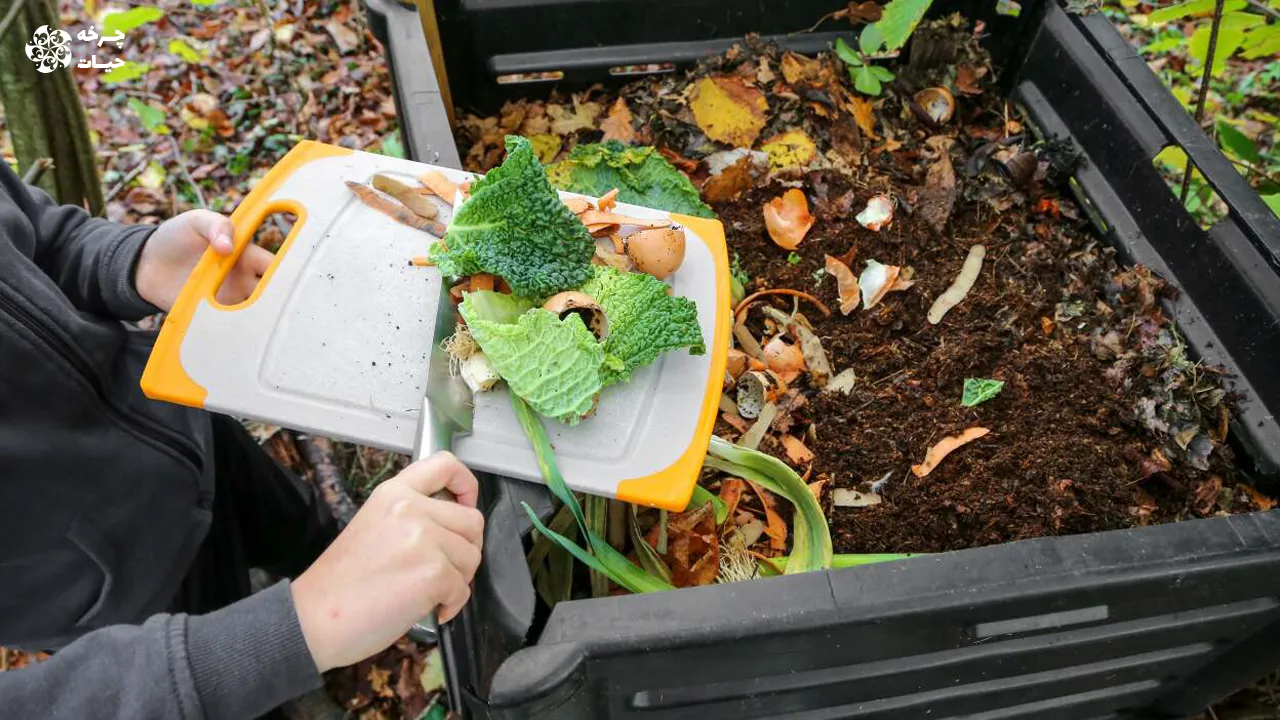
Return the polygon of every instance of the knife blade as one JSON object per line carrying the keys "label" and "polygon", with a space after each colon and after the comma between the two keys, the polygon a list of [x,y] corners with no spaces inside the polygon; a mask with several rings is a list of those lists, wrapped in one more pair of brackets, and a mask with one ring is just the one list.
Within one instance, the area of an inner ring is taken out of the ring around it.
{"label": "knife blade", "polygon": [[[439,451],[452,451],[454,441],[457,436],[471,434],[474,415],[474,399],[471,391],[462,378],[451,370],[451,359],[443,344],[456,330],[455,314],[449,290],[449,278],[441,276],[440,291],[435,311],[435,324],[427,368],[426,386],[419,417],[413,460],[421,460]],[[434,640],[438,630],[437,614],[434,610],[429,616],[414,626],[410,633],[415,639]],[[457,500],[446,488],[431,496],[437,499],[452,501]]]}

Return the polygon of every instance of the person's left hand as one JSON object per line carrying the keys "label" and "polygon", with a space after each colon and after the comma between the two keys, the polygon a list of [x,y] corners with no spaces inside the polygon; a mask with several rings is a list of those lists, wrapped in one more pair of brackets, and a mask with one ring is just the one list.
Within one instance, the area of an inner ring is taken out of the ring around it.
{"label": "person's left hand", "polygon": [[[229,219],[210,210],[198,209],[185,212],[162,223],[144,244],[135,272],[135,287],[142,298],[164,312],[170,310],[190,274],[207,248],[211,247],[217,253],[224,256],[232,253],[234,229]],[[216,294],[218,302],[229,305],[243,301],[250,295],[273,260],[273,254],[264,248],[251,244],[244,251]]]}

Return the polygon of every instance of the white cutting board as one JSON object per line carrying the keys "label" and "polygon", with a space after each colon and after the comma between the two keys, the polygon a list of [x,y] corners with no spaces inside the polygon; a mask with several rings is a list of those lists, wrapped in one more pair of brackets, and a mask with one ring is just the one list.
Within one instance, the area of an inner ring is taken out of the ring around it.
{"label": "white cutting board", "polygon": [[[306,141],[295,147],[254,189],[233,214],[236,250],[231,259],[206,253],[165,321],[141,384],[150,397],[404,453],[414,445],[441,280],[437,269],[411,266],[410,258],[425,255],[433,239],[363,205],[343,183],[348,180],[367,184],[375,172],[399,173],[410,181],[435,168],[457,183],[476,178],[468,173]],[[696,482],[717,412],[730,335],[729,269],[722,227],[719,222],[619,204],[616,213],[643,218],[670,217],[687,231],[686,261],[669,281],[675,294],[694,300],[708,353],[697,357],[683,350],[666,353],[653,365],[635,372],[632,382],[605,390],[596,414],[573,428],[545,420],[565,482],[575,490],[673,510],[685,508]],[[454,451],[470,468],[540,482],[534,454],[512,411],[505,389],[477,395],[474,434],[456,440]],[[283,210],[299,217],[256,292],[246,301],[230,308],[214,301],[215,290],[265,217]],[[441,202],[441,222],[448,222],[449,206]]]}

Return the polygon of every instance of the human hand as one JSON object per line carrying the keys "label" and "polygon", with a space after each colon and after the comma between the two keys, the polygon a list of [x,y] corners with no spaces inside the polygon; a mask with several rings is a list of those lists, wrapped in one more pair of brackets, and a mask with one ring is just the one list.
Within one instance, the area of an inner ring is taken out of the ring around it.
{"label": "human hand", "polygon": [[[234,228],[228,218],[213,211],[198,209],[185,212],[162,223],[144,244],[135,271],[135,286],[141,298],[165,312],[171,309],[188,277],[207,248],[211,247],[217,253],[226,257],[233,251]],[[217,293],[216,299],[222,304],[235,304],[248,298],[273,259],[273,254],[264,248],[249,244]]]}
{"label": "human hand", "polygon": [[[304,637],[320,672],[358,662],[390,646],[414,624],[438,608],[441,623],[459,613],[471,595],[470,583],[480,563],[484,519],[476,507],[479,486],[471,472],[450,453],[438,453],[405,469],[401,474],[380,484],[337,539],[290,587]],[[457,503],[433,499],[429,496],[445,487],[457,497]]]}

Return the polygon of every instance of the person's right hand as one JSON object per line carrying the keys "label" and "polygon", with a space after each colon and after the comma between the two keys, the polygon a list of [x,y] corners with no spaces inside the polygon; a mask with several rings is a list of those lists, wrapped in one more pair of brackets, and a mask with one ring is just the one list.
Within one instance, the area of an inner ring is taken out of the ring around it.
{"label": "person's right hand", "polygon": [[[450,453],[440,453],[414,464],[377,487],[350,523],[316,562],[292,583],[292,596],[304,637],[320,672],[356,663],[388,647],[433,610],[439,609],[439,622],[446,622],[459,612],[470,597],[470,583],[480,563],[484,518],[476,508],[479,487],[473,474]],[[457,499],[457,504],[434,499],[429,496],[446,487]]]}

